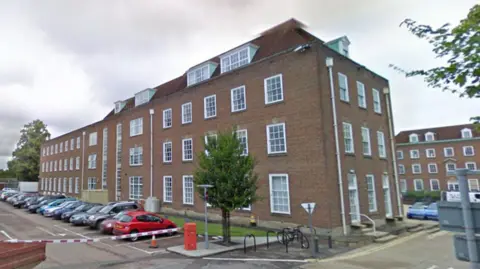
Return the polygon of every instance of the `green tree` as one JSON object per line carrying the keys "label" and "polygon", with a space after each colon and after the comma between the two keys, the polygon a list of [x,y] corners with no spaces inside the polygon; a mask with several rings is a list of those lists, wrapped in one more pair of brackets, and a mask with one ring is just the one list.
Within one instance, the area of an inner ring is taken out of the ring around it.
{"label": "green tree", "polygon": [[[391,65],[394,69],[404,72],[407,77],[423,76],[430,87],[437,88],[457,94],[461,97],[476,98],[480,98],[480,5],[476,4],[470,10],[466,18],[460,21],[458,25],[452,28],[449,23],[435,29],[430,26],[419,24],[415,21],[407,18],[401,25],[406,27],[411,33],[420,38],[428,41],[433,47],[432,51],[435,53],[437,58],[443,58],[447,59],[446,64],[429,69],[422,69],[410,71],[406,71],[395,66]],[[478,123],[480,119],[478,116],[471,118]]]}
{"label": "green tree", "polygon": [[0,169],[0,179],[3,178],[15,178],[16,176],[14,172],[10,170],[6,170]]}
{"label": "green tree", "polygon": [[47,129],[47,126],[40,120],[35,120],[23,126],[20,132],[21,134],[15,149],[12,154],[12,160],[7,163],[8,167],[8,170],[13,172],[18,179],[28,181],[38,181],[39,171],[40,154],[41,146],[46,140],[50,138],[50,134]]}
{"label": "green tree", "polygon": [[259,199],[256,193],[257,188],[258,176],[254,171],[256,162],[253,156],[249,155],[242,155],[243,148],[237,137],[236,129],[218,133],[217,137],[207,136],[207,140],[204,144],[206,152],[202,151],[198,156],[199,160],[198,165],[194,174],[196,190],[204,200],[204,195],[203,188],[198,187],[198,185],[207,184],[214,186],[208,189],[208,203],[214,208],[220,209],[222,214],[223,240],[225,244],[230,244],[230,212],[238,209],[242,207],[247,207]]}

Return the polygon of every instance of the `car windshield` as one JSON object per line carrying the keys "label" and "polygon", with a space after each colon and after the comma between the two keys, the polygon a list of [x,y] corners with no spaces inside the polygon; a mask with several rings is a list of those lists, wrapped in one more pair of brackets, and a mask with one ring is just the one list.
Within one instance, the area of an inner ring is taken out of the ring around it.
{"label": "car windshield", "polygon": [[96,206],[92,208],[87,211],[87,213],[95,213],[99,211],[102,207],[103,206]]}
{"label": "car windshield", "polygon": [[429,209],[433,210],[437,210],[437,204],[435,203],[433,203],[429,205],[428,208]]}
{"label": "car windshield", "polygon": [[126,223],[130,222],[132,219],[132,217],[128,215],[123,215],[119,218],[119,222]]}
{"label": "car windshield", "polygon": [[74,211],[78,211],[82,210],[87,206],[84,204],[78,206],[77,204],[77,207],[75,207]]}
{"label": "car windshield", "polygon": [[119,219],[127,212],[125,211],[121,211],[123,212],[120,212],[116,215],[112,218],[119,220],[117,219]]}
{"label": "car windshield", "polygon": [[424,203],[418,202],[414,204],[413,203],[412,208],[419,209],[424,207],[425,205]]}
{"label": "car windshield", "polygon": [[105,213],[103,214],[109,213],[109,211],[114,207],[111,205],[107,206],[104,207],[104,208],[100,210],[100,213]]}

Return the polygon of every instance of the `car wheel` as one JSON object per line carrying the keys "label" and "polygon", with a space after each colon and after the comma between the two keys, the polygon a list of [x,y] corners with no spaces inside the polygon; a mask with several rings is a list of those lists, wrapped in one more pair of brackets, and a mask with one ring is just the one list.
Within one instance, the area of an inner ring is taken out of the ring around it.
{"label": "car wheel", "polygon": [[[132,237],[131,236],[130,241],[134,242],[138,240],[138,236],[134,237]],[[135,234],[139,232],[137,230],[133,230],[129,233],[131,234]]]}
{"label": "car wheel", "polygon": [[98,230],[100,229],[100,225],[102,221],[100,220],[96,222],[95,225],[95,229]]}

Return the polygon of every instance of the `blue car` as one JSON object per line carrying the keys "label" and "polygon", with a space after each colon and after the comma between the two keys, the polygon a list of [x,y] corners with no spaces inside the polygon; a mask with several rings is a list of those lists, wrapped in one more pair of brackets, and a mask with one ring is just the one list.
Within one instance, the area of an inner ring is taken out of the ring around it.
{"label": "blue car", "polygon": [[431,203],[424,211],[425,217],[424,217],[425,219],[434,220],[438,220],[438,210],[437,203]]}
{"label": "blue car", "polygon": [[74,198],[62,198],[64,199],[59,199],[49,203],[49,204],[43,206],[36,210],[38,211],[35,211],[39,214],[43,215],[45,210],[49,208],[57,207],[58,206],[67,201],[72,201],[77,199]]}
{"label": "blue car", "polygon": [[63,207],[57,209],[53,211],[52,219],[60,220],[63,213],[67,212],[72,211],[84,203],[81,201],[74,201],[69,204]]}
{"label": "blue car", "polygon": [[412,219],[412,218],[421,219],[425,219],[425,209],[427,209],[427,205],[423,202],[417,202],[415,203],[409,207],[407,213],[407,218]]}

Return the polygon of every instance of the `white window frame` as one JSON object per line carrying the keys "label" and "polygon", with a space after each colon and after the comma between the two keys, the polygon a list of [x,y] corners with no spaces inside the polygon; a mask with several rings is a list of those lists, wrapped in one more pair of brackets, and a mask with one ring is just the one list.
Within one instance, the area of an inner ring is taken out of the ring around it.
{"label": "white window frame", "polygon": [[[287,140],[286,127],[285,123],[278,123],[276,124],[271,124],[266,126],[267,144],[267,153],[270,154],[274,154],[287,153]],[[283,136],[284,150],[274,151],[273,152],[271,146],[270,131],[271,133],[270,128],[272,127],[276,127],[280,125],[283,130]]]}
{"label": "white window frame", "polygon": [[[410,152],[410,159],[420,159],[420,151],[417,149],[411,149]],[[412,153],[417,152],[417,157],[414,157],[414,154]]]}
{"label": "white window frame", "polygon": [[68,171],[68,159],[66,159],[68,158],[64,159],[64,169],[62,170],[67,171]]}
{"label": "white window frame", "polygon": [[406,193],[408,190],[407,180],[405,179],[400,179],[399,183],[400,185],[400,192],[402,193]]}
{"label": "white window frame", "polygon": [[68,189],[68,193],[73,193],[73,179],[71,176],[69,179]]}
{"label": "white window frame", "polygon": [[96,154],[90,154],[88,157],[88,169],[96,169]]}
{"label": "white window frame", "polygon": [[[246,89],[244,85],[231,89],[231,112],[238,112],[246,110],[247,106],[246,101]],[[238,95],[237,94],[242,96],[242,98],[237,100],[234,98]],[[243,104],[239,102],[241,101],[238,100],[243,100]]]}
{"label": "white window frame", "polygon": [[[442,150],[444,150],[444,157],[453,157],[455,156],[455,152],[453,147],[446,147]],[[452,155],[448,155],[447,152],[450,148],[452,152]]]}
{"label": "white window frame", "polygon": [[[222,56],[221,57],[220,61],[221,65],[221,73],[224,73],[235,69],[249,64],[250,62],[251,57],[250,52],[250,46],[246,46],[238,49]],[[234,63],[232,63],[232,59],[238,59],[238,61]],[[246,58],[242,59],[241,55],[246,56]],[[236,54],[236,57],[232,57],[235,56]]]}
{"label": "white window frame", "polygon": [[[265,104],[267,105],[276,103],[284,101],[284,91],[283,80],[283,76],[282,74],[278,74],[264,79],[264,88]],[[268,82],[271,80],[276,79],[279,78],[280,82],[280,98],[274,100],[272,97],[272,101],[269,101],[269,95]]]}
{"label": "white window frame", "polygon": [[89,146],[95,146],[97,145],[97,141],[98,135],[97,137],[97,132],[93,132],[89,134]]}
{"label": "white window frame", "polygon": [[130,137],[141,135],[143,134],[143,117],[139,117],[141,118],[137,118],[130,121]]}
{"label": "white window frame", "polygon": [[[473,146],[463,146],[463,155],[467,157],[471,156],[475,156],[475,151]],[[467,149],[468,149],[471,148],[472,154],[467,154]]]}
{"label": "white window frame", "polygon": [[164,129],[171,128],[173,125],[173,112],[172,108],[168,108],[163,110],[163,127]]}
{"label": "white window frame", "polygon": [[76,162],[75,166],[76,170],[80,170],[80,158],[78,155],[76,158]]}
{"label": "white window frame", "polygon": [[[438,168],[437,163],[428,163],[427,165],[428,173],[433,174],[437,174],[438,172]],[[432,171],[431,166],[433,165],[435,167],[435,171]]]}
{"label": "white window frame", "polygon": [[74,158],[72,157],[70,157],[69,164],[69,170],[72,171],[74,170]]}
{"label": "white window frame", "polygon": [[63,151],[63,142],[60,142],[59,147],[59,153],[62,153]]}
{"label": "white window frame", "polygon": [[150,90],[148,89],[143,91],[142,91],[136,94],[135,95],[135,107],[136,107],[149,102],[151,97],[150,94]]}
{"label": "white window frame", "polygon": [[[58,167],[58,171],[62,171],[63,169],[62,170],[63,164],[62,166],[63,163],[61,159],[59,162],[60,165]],[[55,167],[56,169],[56,166]]]}
{"label": "white window frame", "polygon": [[409,142],[412,143],[417,143],[419,142],[419,138],[418,134],[413,133],[409,135]]}
{"label": "white window frame", "polygon": [[[477,170],[477,167],[476,162],[469,161],[471,162],[466,162],[465,164],[465,168],[472,170],[475,170],[473,171]],[[473,168],[475,169],[472,169],[468,168],[469,165],[473,165]]]}
{"label": "white window frame", "polygon": [[[57,170],[57,160],[55,160],[54,163],[54,172],[58,171]],[[61,159],[60,161],[60,167],[61,165]]]}
{"label": "white window frame", "polygon": [[[192,102],[189,102],[182,104],[181,108],[182,114],[182,124],[187,124],[192,122],[193,118],[193,110]],[[189,114],[190,115],[186,114],[188,111],[187,112],[187,107],[189,107]],[[189,117],[189,118],[187,117],[188,115]]]}
{"label": "white window frame", "polygon": [[240,129],[242,130],[237,130],[237,139],[239,139],[241,144],[243,143],[242,139],[245,138],[245,142],[244,149],[243,153],[240,155],[245,156],[247,156],[249,151],[248,148],[248,133],[247,129]]}
{"label": "white window frame", "polygon": [[[172,141],[168,141],[163,143],[163,162],[166,163],[171,163],[173,160],[173,145]],[[170,152],[170,159],[167,158],[168,154],[167,153],[167,145],[169,145]]]}
{"label": "white window frame", "polygon": [[78,194],[79,192],[79,177],[76,177],[75,180],[75,193]]}
{"label": "white window frame", "polygon": [[362,154],[365,156],[370,156],[372,155],[371,144],[370,133],[370,129],[366,127],[361,127],[362,148]]}
{"label": "white window frame", "polygon": [[[188,205],[194,205],[195,195],[194,187],[195,189],[193,177],[192,175],[183,175],[182,178],[183,187],[182,188],[183,204]],[[192,181],[191,196],[191,202],[187,200],[186,193],[187,195],[186,188],[186,181],[187,179]]]}
{"label": "white window frame", "polygon": [[[414,179],[414,190],[417,191],[424,191],[425,187],[424,189],[424,183],[423,179]],[[422,189],[421,187],[421,189],[417,188],[417,182],[421,182]]]}
{"label": "white window frame", "polygon": [[[447,162],[445,165],[445,168],[447,173],[450,172],[454,172],[456,169],[456,163],[451,162]],[[453,164],[454,165],[454,169],[453,170],[449,170],[448,168],[450,164]]]}
{"label": "white window frame", "polygon": [[397,150],[396,153],[397,160],[402,160],[404,159],[404,155],[403,150]]}
{"label": "white window frame", "polygon": [[[426,151],[425,152],[426,158],[436,158],[436,152],[435,148],[428,148],[424,150]],[[434,154],[430,156],[429,153],[429,151],[432,151],[433,153]]]}
{"label": "white window frame", "polygon": [[[173,201],[173,177],[169,175],[167,176],[163,176],[163,202],[170,203],[174,202]],[[167,194],[167,183],[169,180],[170,188],[169,193],[170,191],[169,199],[167,199],[168,195]]]}
{"label": "white window frame", "polygon": [[138,146],[129,149],[129,165],[132,166],[142,166],[143,164],[143,148],[142,146]]}
{"label": "white window frame", "polygon": [[[376,212],[378,211],[376,195],[376,191],[375,178],[373,174],[367,174],[366,176],[367,188],[368,200],[369,212]],[[374,188],[370,189],[369,190],[368,184],[369,186],[368,181],[371,180],[371,186]],[[373,204],[371,206],[370,203],[370,198],[373,202]]]}
{"label": "white window frame", "polygon": [[380,158],[386,158],[386,152],[385,137],[384,133],[380,131],[377,131],[377,137],[378,153]]}
{"label": "white window frame", "polygon": [[366,96],[365,85],[361,82],[357,81],[356,83],[357,85],[357,96],[358,106],[361,108],[365,108],[366,110],[367,106]]}
{"label": "white window frame", "polygon": [[381,100],[380,91],[374,88],[372,89],[373,95],[373,108],[375,113],[379,114],[383,113],[382,112]]}
{"label": "white window frame", "polygon": [[[208,138],[210,137],[215,139],[216,141],[217,137],[217,134],[215,133],[208,133],[210,134],[206,134],[204,137],[205,145],[208,145]],[[205,153],[208,157],[209,154],[207,149],[205,149]]]}
{"label": "white window frame", "polygon": [[461,130],[461,137],[465,139],[466,138],[472,138],[473,136],[472,130],[469,128],[465,128]]}
{"label": "white window frame", "polygon": [[[269,185],[270,205],[270,211],[271,213],[280,214],[287,214],[287,215],[291,214],[291,210],[289,184],[289,175],[287,174],[269,174]],[[273,185],[273,181],[274,177],[285,177],[286,181],[287,200],[288,202],[288,209],[289,210],[285,211],[274,210],[274,201],[273,188],[272,190]]]}
{"label": "white window frame", "polygon": [[73,137],[70,141],[70,149],[72,152],[75,148],[75,140]]}
{"label": "white window frame", "polygon": [[[440,191],[441,187],[440,188],[440,183],[438,179],[430,179],[430,190],[433,191]],[[433,186],[434,185],[433,182],[436,182],[438,187],[437,189],[434,189]]]}
{"label": "white window frame", "polygon": [[398,167],[398,173],[400,174],[404,174],[406,173],[405,166],[403,164],[399,164]]}
{"label": "white window frame", "polygon": [[435,134],[432,132],[429,132],[425,133],[424,137],[426,142],[430,142],[435,141]]}
{"label": "white window frame", "polygon": [[448,180],[447,185],[447,190],[450,191],[459,191],[459,184],[457,180]]}
{"label": "white window frame", "polygon": [[65,147],[65,151],[66,153],[69,149],[69,141],[68,140],[64,142]]}
{"label": "white window frame", "polygon": [[76,140],[76,145],[77,149],[80,149],[81,145],[81,142],[80,137],[77,137]]}
{"label": "white window frame", "polygon": [[210,69],[209,64],[211,63],[207,63],[205,64],[197,67],[191,70],[187,73],[187,86],[190,86],[199,83],[208,79],[211,77]]}
{"label": "white window frame", "polygon": [[[193,149],[193,138],[185,138],[187,139],[182,139],[182,161],[193,161],[194,150]],[[186,147],[185,149],[186,144],[184,144],[188,141],[190,141],[191,149],[191,158],[186,158],[187,153],[186,152]]]}
{"label": "white window frame", "polygon": [[[421,164],[417,163],[415,163],[411,165],[412,173],[413,174],[420,174],[422,173],[422,169]],[[419,168],[417,173],[415,170],[415,167],[418,167]]]}
{"label": "white window frame", "polygon": [[58,144],[55,144],[54,148],[55,150],[55,154],[58,154]]}
{"label": "white window frame", "polygon": [[[143,177],[139,176],[130,176],[129,179],[129,200],[137,201],[142,199],[143,197]],[[136,189],[134,188],[138,188],[138,190]],[[137,182],[132,182],[135,181]]]}
{"label": "white window frame", "polygon": [[65,176],[63,179],[63,193],[67,193],[67,179]]}
{"label": "white window frame", "polygon": [[[338,88],[339,100],[346,102],[348,102],[350,101],[349,94],[348,77],[344,74],[339,72],[338,75],[338,81],[337,79],[338,84]],[[343,79],[345,83],[345,89],[341,88],[341,79]]]}
{"label": "white window frame", "polygon": [[343,122],[343,136],[345,153],[349,153],[352,154],[355,152],[354,145],[353,128],[351,123]]}
{"label": "white window frame", "polygon": [[[476,191],[478,192],[480,188],[478,179],[475,179],[471,178],[469,179],[468,180],[468,185],[469,191]],[[472,188],[472,182],[475,182],[475,185],[478,187],[476,188]]]}
{"label": "white window frame", "polygon": [[[204,97],[204,119],[206,119],[213,118],[217,116],[217,109],[216,98],[216,94],[212,94],[214,95],[211,95]],[[213,98],[213,108],[214,114],[209,115],[208,113],[209,111],[209,107],[208,106],[209,102],[208,100]]]}

